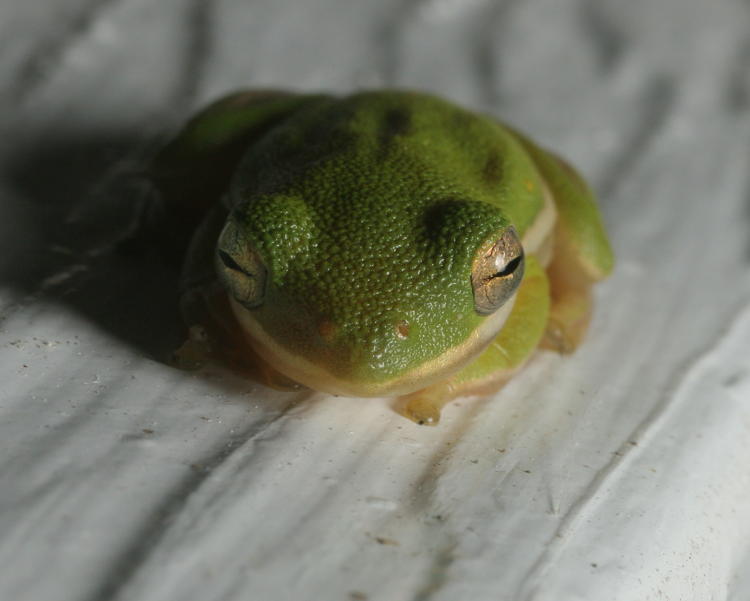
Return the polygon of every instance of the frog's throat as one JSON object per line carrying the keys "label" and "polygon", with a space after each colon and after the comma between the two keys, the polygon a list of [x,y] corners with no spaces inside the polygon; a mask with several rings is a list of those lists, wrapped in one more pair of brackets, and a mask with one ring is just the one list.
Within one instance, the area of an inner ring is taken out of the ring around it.
{"label": "frog's throat", "polygon": [[[500,309],[488,317],[464,342],[449,349],[440,355],[397,377],[379,381],[353,381],[336,376],[323,366],[314,363],[303,356],[297,355],[274,340],[252,316],[251,312],[230,297],[231,307],[249,343],[267,362],[284,375],[315,390],[341,395],[366,397],[408,394],[447,379],[481,353],[499,332],[510,313],[516,298],[515,294]],[[544,205],[532,224],[524,233],[522,243],[526,254],[535,254],[544,266],[549,262],[557,213],[552,196],[548,188],[544,185]]]}
{"label": "frog's throat", "polygon": [[249,311],[230,297],[230,303],[234,314],[241,325],[246,338],[253,349],[274,368],[286,376],[314,390],[343,396],[372,397],[407,394],[447,379],[481,353],[499,332],[511,311],[515,300],[516,294],[491,315],[460,344],[450,348],[438,356],[399,376],[382,380],[351,380],[335,375],[324,366],[314,363],[305,357],[294,353],[274,340],[253,317]]}

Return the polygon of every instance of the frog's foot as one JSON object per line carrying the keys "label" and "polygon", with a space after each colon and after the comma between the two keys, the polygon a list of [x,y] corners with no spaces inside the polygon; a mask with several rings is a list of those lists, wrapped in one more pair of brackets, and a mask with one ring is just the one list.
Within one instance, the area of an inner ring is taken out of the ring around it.
{"label": "frog's foot", "polygon": [[556,351],[563,354],[568,354],[573,352],[583,340],[588,329],[592,312],[592,299],[589,287],[581,289],[568,291],[564,294],[553,299],[550,315],[544,336],[541,343],[542,348]]}
{"label": "frog's foot", "polygon": [[181,305],[180,309],[185,322],[188,326],[188,336],[186,341],[172,354],[170,363],[177,368],[187,370],[197,370],[214,361],[220,360],[223,354],[220,350],[225,348],[227,341],[213,308],[216,299],[220,298],[218,290],[215,286],[208,284],[202,286],[196,286],[183,292],[180,301]]}
{"label": "frog's foot", "polygon": [[455,396],[452,392],[448,383],[427,388],[398,398],[396,409],[400,414],[418,424],[423,425],[434,426],[439,423],[442,408]]}
{"label": "frog's foot", "polygon": [[398,398],[395,408],[397,412],[420,425],[436,426],[439,422],[442,408],[457,397],[470,397],[487,396],[498,392],[522,366],[523,362],[513,368],[499,369],[494,369],[487,373],[483,373],[479,370],[472,370],[471,377],[466,372],[461,372],[449,380]]}
{"label": "frog's foot", "polygon": [[187,340],[172,354],[170,363],[179,369],[188,370],[196,370],[201,368],[213,358],[213,350],[210,338],[205,328],[199,325],[194,325],[189,328],[189,335]]}
{"label": "frog's foot", "polygon": [[193,324],[189,328],[189,337],[172,356],[172,364],[181,369],[192,370],[198,369],[212,362],[230,366],[236,371],[244,374],[251,379],[273,389],[285,391],[298,390],[301,386],[285,376],[272,367],[261,357],[257,354],[240,333],[230,309],[223,289],[214,284],[187,290],[183,295],[181,308],[185,322]]}
{"label": "frog's foot", "polygon": [[501,331],[482,353],[449,380],[400,398],[398,408],[399,413],[420,424],[435,425],[439,422],[441,407],[457,396],[475,396],[495,393],[529,359],[543,335],[545,326],[548,321],[550,292],[547,275],[535,256],[527,256],[526,273],[518,291],[514,306]]}
{"label": "frog's foot", "polygon": [[244,373],[250,378],[268,387],[283,391],[292,391],[300,389],[300,385],[282,374],[272,367],[260,357],[246,343],[237,343],[225,337],[221,344],[217,344],[217,340],[208,329],[200,325],[192,325],[189,329],[189,337],[172,355],[170,363],[179,369],[191,371],[200,369],[211,363],[217,363],[232,366],[236,371]]}

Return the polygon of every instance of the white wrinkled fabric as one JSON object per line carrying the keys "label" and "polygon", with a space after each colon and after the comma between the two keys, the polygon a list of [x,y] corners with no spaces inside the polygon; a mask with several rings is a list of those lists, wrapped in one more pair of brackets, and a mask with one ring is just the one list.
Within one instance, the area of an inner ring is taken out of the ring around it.
{"label": "white wrinkled fabric", "polygon": [[[423,0],[419,1],[285,0],[57,0],[50,2],[11,0],[0,4],[0,597],[17,601],[351,600],[388,601],[746,600],[750,592],[750,147],[750,3],[740,0]],[[180,339],[173,275],[158,259],[118,247],[146,193],[137,171],[155,141],[208,99],[241,86],[343,91],[365,87],[396,86],[430,90],[511,122],[577,164],[599,193],[618,261],[613,277],[599,286],[590,338],[572,358],[540,352],[524,372],[491,399],[453,403],[437,429],[419,427],[394,414],[386,402],[273,391],[214,367],[198,374],[176,371],[162,361]]]}

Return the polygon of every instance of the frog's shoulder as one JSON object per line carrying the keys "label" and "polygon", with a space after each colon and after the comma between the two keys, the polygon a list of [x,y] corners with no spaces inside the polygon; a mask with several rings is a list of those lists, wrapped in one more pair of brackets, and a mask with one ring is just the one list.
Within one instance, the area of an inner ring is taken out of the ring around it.
{"label": "frog's shoulder", "polygon": [[533,160],[546,184],[550,190],[558,211],[559,221],[558,235],[564,236],[577,257],[588,276],[595,280],[603,279],[611,273],[614,263],[614,257],[598,206],[592,191],[574,167],[555,154],[544,149],[516,130],[510,130],[520,142]]}
{"label": "frog's shoulder", "polygon": [[182,128],[154,157],[149,168],[149,176],[158,193],[161,212],[167,215],[172,225],[186,232],[192,231],[224,193],[239,162],[246,149],[267,132],[303,107],[322,99],[322,95],[295,94],[289,92],[265,90],[243,90],[225,96],[207,106],[192,117]]}

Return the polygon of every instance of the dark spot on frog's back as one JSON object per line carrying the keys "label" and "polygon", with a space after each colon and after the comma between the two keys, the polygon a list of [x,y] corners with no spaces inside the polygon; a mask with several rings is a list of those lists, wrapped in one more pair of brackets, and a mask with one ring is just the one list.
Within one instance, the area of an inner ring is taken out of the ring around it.
{"label": "dark spot on frog's back", "polygon": [[386,147],[395,137],[410,134],[412,127],[412,116],[409,110],[402,108],[391,108],[386,111],[381,124],[380,135],[381,144]]}
{"label": "dark spot on frog's back", "polygon": [[469,128],[475,122],[475,118],[472,114],[465,110],[461,109],[453,110],[452,117],[452,123],[455,128],[462,130]]}
{"label": "dark spot on frog's back", "polygon": [[303,152],[306,158],[310,158],[319,159],[323,157],[340,154],[352,150],[355,146],[357,142],[357,136],[351,132],[345,124],[337,124],[333,127],[329,126],[326,122],[322,122],[317,126],[310,128],[302,145],[296,144],[295,150]]}
{"label": "dark spot on frog's back", "polygon": [[490,186],[495,186],[499,184],[502,178],[503,168],[503,164],[500,155],[497,151],[491,151],[486,160],[482,170],[482,178],[485,183]]}
{"label": "dark spot on frog's back", "polygon": [[291,136],[280,139],[267,151],[265,159],[273,168],[270,178],[267,172],[249,170],[246,176],[247,187],[266,194],[280,193],[286,190],[289,182],[302,180],[310,170],[323,161],[352,151],[356,146],[358,139],[356,135],[342,126],[332,128],[324,127],[314,127],[304,132],[304,136]]}

